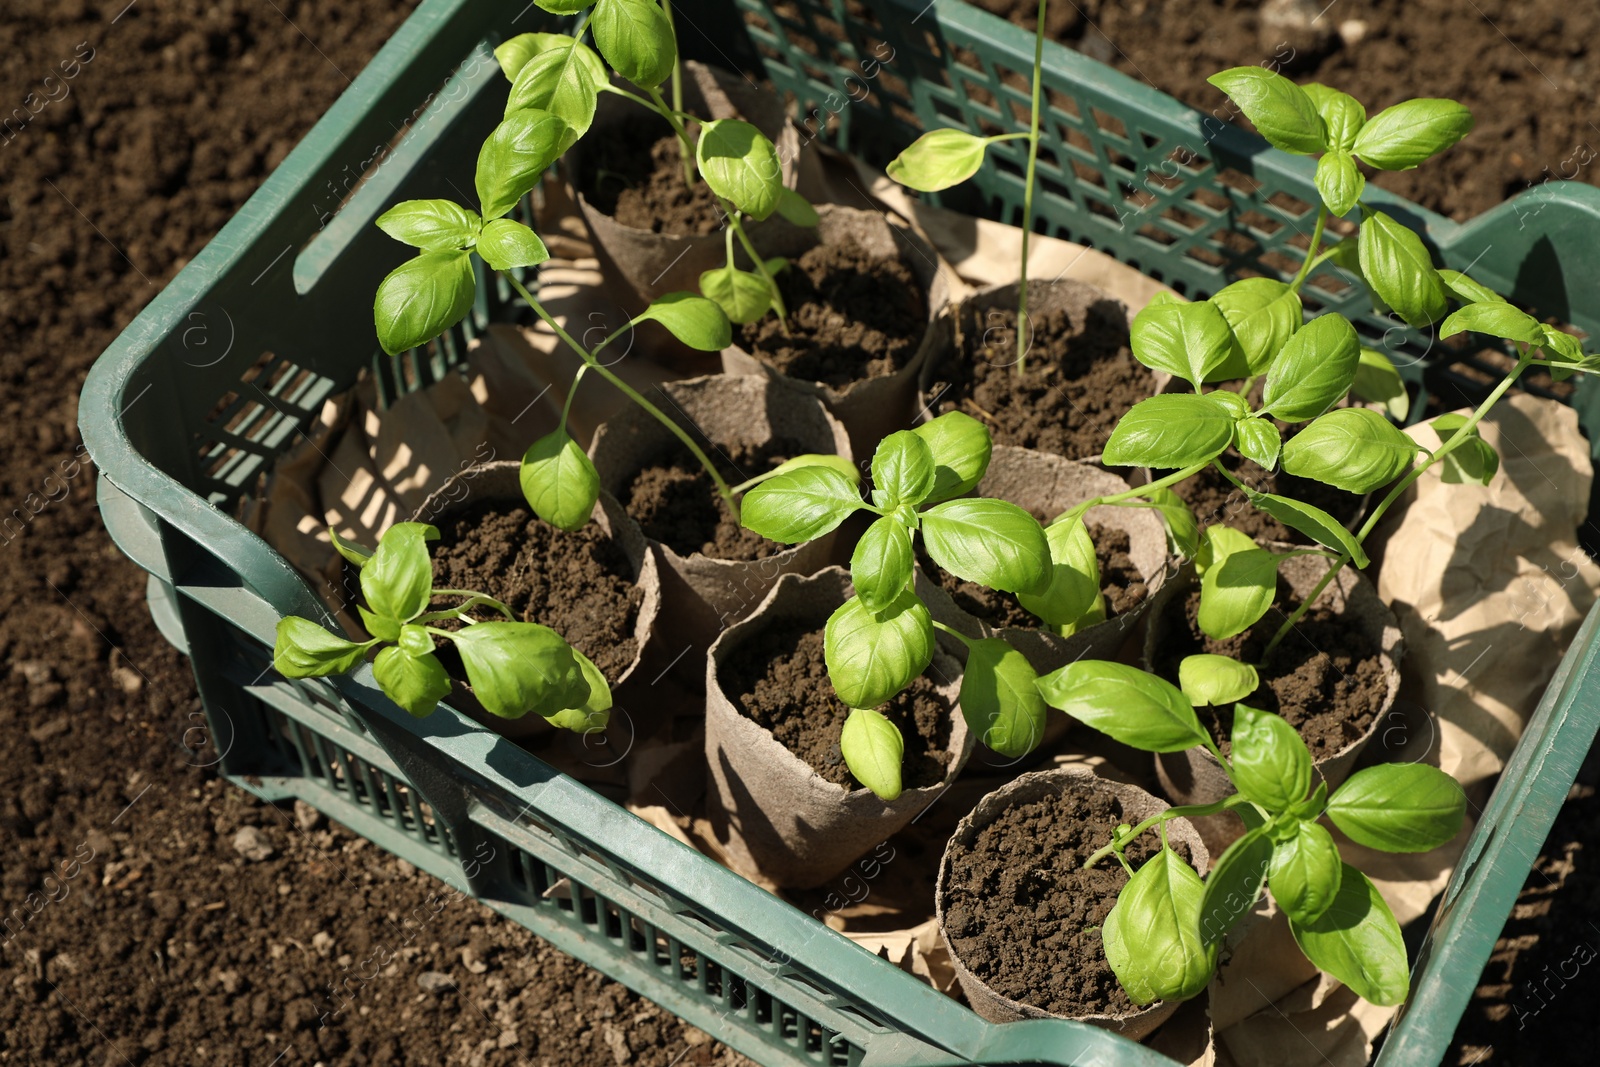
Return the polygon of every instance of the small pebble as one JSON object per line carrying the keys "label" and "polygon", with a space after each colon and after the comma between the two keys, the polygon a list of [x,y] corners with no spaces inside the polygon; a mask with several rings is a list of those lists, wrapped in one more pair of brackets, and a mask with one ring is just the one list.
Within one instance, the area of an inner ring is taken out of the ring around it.
{"label": "small pebble", "polygon": [[425,971],[418,975],[416,980],[419,987],[428,993],[437,995],[455,987],[454,981],[446,974],[435,971]]}
{"label": "small pebble", "polygon": [[232,844],[234,850],[247,860],[254,862],[266,860],[275,854],[275,849],[270,840],[259,828],[252,826],[240,827],[233,837]]}

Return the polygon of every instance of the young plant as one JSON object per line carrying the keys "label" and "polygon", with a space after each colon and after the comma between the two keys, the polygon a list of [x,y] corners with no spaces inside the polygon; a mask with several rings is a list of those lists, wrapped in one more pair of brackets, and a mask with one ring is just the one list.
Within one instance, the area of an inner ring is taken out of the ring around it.
{"label": "young plant", "polygon": [[1050,547],[1040,523],[1024,510],[1005,501],[964,496],[984,477],[992,450],[988,431],[977,419],[952,411],[911,430],[892,433],[880,442],[871,461],[872,487],[869,504],[851,479],[836,469],[806,464],[771,477],[750,490],[744,502],[743,523],[748,529],[785,544],[821,537],[861,509],[878,516],[860,539],[850,561],[855,594],[833,613],[825,627],[824,646],[829,679],[841,701],[851,708],[841,739],[842,754],[853,775],[885,801],[900,795],[903,740],[894,724],[875,709],[894,697],[930,665],[937,628],[962,642],[969,650],[959,700],[970,728],[1000,753],[1019,756],[1039,744],[1045,710],[1035,686],[1036,675],[1022,655],[998,639],[971,639],[934,620],[914,589],[916,535],[933,562],[963,580],[1018,594],[1043,593],[1052,577]]}
{"label": "young plant", "polygon": [[1039,0],[1031,77],[1030,127],[1028,133],[1010,133],[984,137],[950,128],[925,132],[888,165],[887,175],[898,183],[922,192],[937,192],[970,179],[981,168],[988,146],[1006,141],[1024,139],[1029,143],[1025,173],[1016,336],[1016,369],[1019,376],[1025,373],[1027,352],[1031,343],[1027,304],[1027,266],[1033,222],[1033,206],[1041,121],[1043,52],[1047,21],[1048,0]]}
{"label": "young plant", "polygon": [[[776,212],[799,226],[816,226],[819,218],[808,201],[782,184],[782,163],[776,146],[755,125],[736,119],[705,120],[684,111],[675,34],[669,6],[645,0],[597,0],[586,23],[575,35],[523,34],[502,44],[494,53],[512,84],[507,113],[519,108],[545,108],[563,117],[573,129],[572,143],[590,129],[601,91],[619,95],[660,116],[679,140],[686,185],[702,180],[721,206],[726,224],[726,265],[700,275],[701,293],[717,302],[735,324],[754,322],[772,309],[782,321],[787,315],[774,275],[787,261],[761,257],[743,225],[746,218],[761,221]],[[589,4],[538,0],[545,9],[563,15],[579,15]],[[735,266],[735,240],[752,263],[753,272]],[[605,71],[607,66],[646,95],[616,85]],[[673,100],[669,104],[659,87],[671,77]],[[582,42],[586,30],[591,32],[599,55]]]}
{"label": "young plant", "polygon": [[[1178,752],[1202,745],[1215,756],[1238,792],[1215,804],[1173,807],[1132,827],[1120,826],[1108,843],[1085,861],[1086,869],[1112,855],[1130,875],[1102,929],[1106,958],[1134,1003],[1193,997],[1209,983],[1223,938],[1256,903],[1264,889],[1270,889],[1303,953],[1317,966],[1375,1005],[1399,1005],[1409,992],[1409,965],[1397,921],[1369,877],[1343,860],[1322,816],[1357,844],[1387,852],[1426,852],[1455,838],[1464,820],[1465,796],[1455,779],[1435,768],[1418,764],[1382,764],[1355,773],[1330,796],[1325,781],[1313,785],[1312,756],[1296,730],[1281,717],[1236,702],[1257,689],[1256,670],[1225,657],[1197,654],[1180,664],[1181,689],[1128,665],[1104,661],[1078,661],[1040,678],[1038,687],[1046,702],[1121,742],[1148,752]],[[1246,832],[1218,858],[1205,881],[1166,844],[1165,823],[1172,818],[1207,816],[1231,811],[1240,817]],[[1196,716],[1195,705],[1234,706],[1229,755],[1224,756]],[[1129,842],[1158,828],[1163,848],[1135,871],[1125,856]]]}
{"label": "young plant", "polygon": [[[549,627],[516,620],[505,604],[474,590],[435,589],[426,541],[438,539],[438,531],[429,525],[404,521],[389,528],[374,552],[342,540],[330,529],[335,547],[358,571],[365,605],[357,608],[371,640],[353,643],[307,619],[290,616],[278,622],[273,665],[283,676],[297,678],[352,673],[377,649],[372,672],[383,693],[414,716],[426,717],[451,690],[452,682],[435,653],[438,640],[450,642],[460,657],[475,697],[490,714],[513,720],[531,713],[545,717],[552,725],[584,733],[605,729],[612,701],[608,683],[592,662]],[[468,612],[481,606],[499,612],[507,621],[474,619]],[[427,610],[436,597],[464,597],[459,606]],[[446,630],[430,624],[446,620],[461,622],[460,630]]]}

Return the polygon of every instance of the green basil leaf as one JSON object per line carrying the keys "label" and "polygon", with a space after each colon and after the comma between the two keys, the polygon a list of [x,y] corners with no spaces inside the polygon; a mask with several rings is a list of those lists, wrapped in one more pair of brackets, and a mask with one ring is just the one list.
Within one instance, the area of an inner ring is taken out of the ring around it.
{"label": "green basil leaf", "polygon": [[1361,273],[1374,293],[1409,325],[1419,328],[1437,321],[1444,315],[1447,307],[1445,285],[1434,268],[1430,254],[1419,236],[1384,213],[1363,207],[1363,220],[1357,239]]}
{"label": "green basil leaf", "polygon": [[889,434],[878,444],[871,462],[874,490],[884,495],[881,507],[890,510],[902,504],[919,505],[933,490],[936,477],[935,459],[925,440],[911,431],[902,430]]}
{"label": "green basil leaf", "polygon": [[547,111],[528,108],[508,114],[484,142],[479,154],[475,178],[475,185],[484,219],[493,220],[506,214],[533,189],[545,171],[561,153],[571,129],[563,119]]}
{"label": "green basil leaf", "polygon": [[1208,740],[1189,701],[1178,689],[1162,679],[1131,666],[1109,661],[1079,660],[1040,677],[1038,687],[1046,703],[1118,741],[1148,752],[1178,752],[1204,743]]}
{"label": "green basil leaf", "polygon": [[375,614],[364,607],[357,605],[357,610],[363,626],[372,637],[387,641],[393,641],[398,639],[404,626],[399,620]]}
{"label": "green basil leaf", "polygon": [[423,717],[432,712],[439,701],[451,692],[452,683],[442,664],[431,651],[415,654],[402,648],[391,646],[380,651],[373,663],[374,676],[385,695],[414,716]]}
{"label": "green basil leaf", "polygon": [[344,540],[333,527],[329,525],[328,530],[333,546],[340,556],[353,565],[359,570],[373,556],[373,550],[354,542]]}
{"label": "green basil leaf", "polygon": [[935,503],[964,495],[980,482],[987,470],[992,452],[992,441],[989,431],[981,422],[962,412],[953,411],[929,420],[911,431],[923,440],[932,453],[935,465],[935,479],[933,489],[924,502]]}
{"label": "green basil leaf", "polygon": [[1359,362],[1352,384],[1352,393],[1364,401],[1381,404],[1391,419],[1404,423],[1411,407],[1409,394],[1394,364],[1385,355],[1364,346],[1360,351]]}
{"label": "green basil leaf", "polygon": [[1239,704],[1235,708],[1231,742],[1230,765],[1234,781],[1243,796],[1275,813],[1284,811],[1305,799],[1310,790],[1312,770],[1312,758],[1305,743],[1294,728],[1280,716]]}
{"label": "green basil leaf", "polygon": [[426,541],[438,539],[438,531],[433,526],[414,522],[395,523],[382,537],[376,551],[360,572],[360,582],[363,595],[373,613],[406,623],[425,609],[432,594],[432,571]]}
{"label": "green basil leaf", "polygon": [[992,750],[1005,757],[1018,758],[1030,752],[1042,741],[1047,712],[1038,688],[1038,676],[1026,657],[1001,639],[985,638],[970,643],[959,694],[959,704],[970,731]]}
{"label": "green basil leaf", "polygon": [[522,33],[503,42],[493,50],[493,54],[508,80],[514,81],[523,66],[540,52],[551,46],[553,42],[549,42],[543,39],[567,36],[548,33]]}
{"label": "green basil leaf", "polygon": [[581,703],[573,707],[560,710],[546,717],[552,726],[582,734],[588,734],[603,731],[609,723],[609,712],[613,705],[613,698],[609,685],[601,671],[582,653],[573,647],[572,654],[580,667],[585,688]]}
{"label": "green basil leaf", "polygon": [[1109,438],[1102,457],[1107,465],[1181,468],[1207,461],[1220,454],[1232,441],[1235,420],[1228,408],[1211,398],[1212,394],[1186,394],[1159,394],[1140,402],[1121,417]]}
{"label": "green basil leaf", "polygon": [[713,300],[688,292],[674,292],[658,297],[637,318],[641,320],[651,320],[661,323],[681,342],[696,350],[716,352],[726,348],[732,343],[731,323],[721,306]]}
{"label": "green basil leaf", "polygon": [[671,22],[660,7],[651,0],[598,0],[589,24],[600,52],[611,66],[627,80],[642,88],[649,89],[658,86],[670,76],[677,59],[676,43]]}
{"label": "green basil leaf", "polygon": [[1349,152],[1367,119],[1365,108],[1354,98],[1340,91],[1318,83],[1308,83],[1300,87],[1310,98],[1324,122],[1327,135],[1326,141],[1329,149]]}
{"label": "green basil leaf", "polygon": [[1371,562],[1360,542],[1330,514],[1312,505],[1280,495],[1257,492],[1246,487],[1245,494],[1254,506],[1276,518],[1285,525],[1311,538],[1319,544],[1337,551],[1347,553],[1358,568],[1365,568]]}
{"label": "green basil leaf", "polygon": [[1463,332],[1472,331],[1535,345],[1543,344],[1545,340],[1544,326],[1531,316],[1504,302],[1481,302],[1467,304],[1450,315],[1440,326],[1439,337],[1447,338]]}
{"label": "green basil leaf", "polygon": [[702,272],[699,281],[701,292],[719,305],[732,323],[741,325],[754,322],[762,317],[771,305],[772,290],[760,275],[728,266]]}
{"label": "green basil leaf", "polygon": [[498,270],[535,266],[548,260],[550,254],[541,239],[527,226],[514,220],[502,218],[491,221],[485,225],[477,241],[477,251],[491,268]]}
{"label": "green basil leaf", "polygon": [[1097,553],[1079,514],[1045,529],[1051,563],[1051,578],[1045,590],[1039,594],[1019,593],[1018,600],[1023,608],[1051,627],[1067,627],[1084,618],[1098,605],[1101,592],[1100,570]]}
{"label": "green basil leaf", "polygon": [[781,188],[777,205],[777,212],[786,220],[794,225],[806,228],[816,228],[820,223],[820,217],[815,209],[806,198],[793,190],[786,188]]}
{"label": "green basil leaf", "polygon": [[560,529],[571,532],[581,529],[590,519],[599,494],[599,476],[592,462],[583,450],[564,430],[558,429],[536,440],[523,456],[519,472],[519,479],[523,495],[536,515],[542,520]]}
{"label": "green basil leaf", "polygon": [[1364,408],[1345,408],[1329,412],[1314,421],[1288,442],[1283,451],[1284,471],[1296,476],[1313,479],[1358,494],[1368,493],[1392,482],[1408,470],[1417,451],[1416,443],[1378,412]]}
{"label": "green basil leaf", "polygon": [[1319,781],[1311,797],[1291,808],[1289,813],[1299,820],[1314,820],[1320,816],[1326,807],[1328,792],[1326,781]]}
{"label": "green basil leaf", "polygon": [[869,526],[855,546],[850,563],[851,578],[856,594],[870,611],[886,610],[912,582],[914,564],[911,533],[902,523],[888,516],[878,518]]}
{"label": "green basil leaf", "polygon": [[1334,150],[1327,153],[1319,159],[1315,175],[1315,183],[1319,193],[1331,214],[1336,217],[1342,216],[1354,208],[1365,188],[1365,179],[1351,155],[1344,151]]}
{"label": "green basil leaf", "polygon": [[1303,305],[1297,292],[1281,281],[1261,277],[1240,280],[1225,287],[1214,295],[1210,302],[1220,310],[1245,358],[1245,375],[1259,375],[1265,373],[1278,353],[1303,323]]}
{"label": "green basil leaf", "polygon": [[922,192],[935,192],[954,186],[971,178],[982,166],[988,140],[957,129],[937,129],[923,134],[888,164],[887,175],[897,183]]}
{"label": "green basil leaf", "polygon": [[413,623],[406,623],[397,630],[396,639],[400,648],[414,656],[419,656],[432,653],[435,647],[431,636],[425,626]]}
{"label": "green basil leaf", "polygon": [[374,320],[378,338],[385,352],[392,356],[427,343],[460,321],[472,307],[475,294],[475,282],[469,254],[463,251],[423,253],[400,265],[386,277],[377,290],[374,306]]}
{"label": "green basil leaf", "polygon": [[1454,145],[1474,127],[1471,111],[1453,100],[1420,98],[1406,101],[1380,111],[1365,123],[1352,146],[1352,151],[1368,164],[1383,170],[1408,170]]}
{"label": "green basil leaf", "polygon": [[1388,852],[1424,852],[1443,845],[1459,833],[1465,810],[1465,794],[1455,779],[1437,768],[1421,764],[1385,764],[1358,771],[1333,793],[1326,812],[1335,825],[1357,843]]}
{"label": "green basil leaf", "polygon": [[1274,423],[1266,419],[1247,418],[1238,422],[1235,429],[1235,444],[1240,453],[1267,470],[1273,470],[1277,465],[1282,444],[1281,434]]}
{"label": "green basil leaf", "polygon": [[1290,338],[1270,367],[1264,391],[1264,411],[1286,422],[1295,423],[1310,420],[1325,412],[1348,392],[1358,364],[1360,344],[1353,325],[1341,315],[1330,313],[1311,320]]}
{"label": "green basil leaf", "polygon": [[[1492,481],[1499,468],[1499,456],[1492,446],[1478,435],[1477,426],[1470,431],[1467,440],[1448,453],[1441,463],[1441,480],[1448,484],[1460,484],[1471,482],[1486,485]],[[1432,420],[1431,424],[1440,437],[1442,445],[1453,440],[1466,424],[1466,417],[1453,413],[1447,413]]]}
{"label": "green basil leaf", "polygon": [[764,220],[777,208],[783,187],[780,161],[775,146],[756,126],[740,120],[722,119],[708,122],[702,126],[698,141],[697,156],[702,176],[714,193],[754,219]]}
{"label": "green basil leaf", "polygon": [[1234,353],[1234,338],[1227,319],[1217,305],[1209,301],[1187,303],[1170,302],[1149,304],[1136,315],[1130,325],[1130,342],[1133,353],[1140,362],[1153,370],[1164,371],[1185,379],[1197,387],[1203,383],[1237,375],[1238,369],[1227,366]]}
{"label": "green basil leaf", "polygon": [[1305,155],[1322,151],[1328,146],[1324,122],[1310,96],[1288,78],[1258,66],[1245,66],[1228,69],[1210,77],[1206,80],[1227,94],[1269,143],[1287,152]]}
{"label": "green basil leaf", "polygon": [[1273,851],[1268,877],[1270,890],[1279,907],[1294,921],[1305,924],[1314,922],[1323,915],[1335,899],[1342,879],[1342,866],[1337,847],[1330,833],[1315,822],[1297,819],[1290,824],[1285,836],[1278,840]]}
{"label": "green basil leaf", "polygon": [[812,540],[833,530],[863,505],[857,485],[837,470],[827,466],[805,466],[769,479],[748,491],[741,506],[742,525],[764,537],[782,543],[795,543]]}
{"label": "green basil leaf", "polygon": [[1578,338],[1553,326],[1542,325],[1542,338],[1540,344],[1552,360],[1578,363],[1584,359],[1581,342]]}
{"label": "green basil leaf", "polygon": [[1307,924],[1289,920],[1291,931],[1302,951],[1313,964],[1345,984],[1359,996],[1378,1006],[1400,1005],[1409,993],[1408,960],[1398,924],[1374,885],[1361,871],[1342,863],[1338,890],[1332,902],[1317,920]]}
{"label": "green basil leaf", "polygon": [[1041,525],[1030,513],[1011,503],[985,498],[956,499],[933,507],[921,514],[921,527],[926,548],[935,563],[958,577],[999,591],[1041,593],[1052,578],[1048,541]]}
{"label": "green basil leaf", "polygon": [[891,699],[930,665],[934,647],[934,631],[928,610],[910,590],[903,590],[887,609],[874,613],[856,596],[848,600],[830,616],[824,631],[824,651],[829,677],[840,700],[852,708],[874,708]]}
{"label": "green basil leaf", "polygon": [[1216,950],[1202,941],[1199,920],[1205,886],[1196,872],[1165,847],[1135,872],[1120,893],[1102,928],[1107,961],[1133,1003],[1143,1005],[1158,1000],[1183,1000],[1200,994],[1209,982],[1216,963]]}
{"label": "green basil leaf", "polygon": [[1198,523],[1187,503],[1171,488],[1163,488],[1158,490],[1148,491],[1145,496],[1151,506],[1157,509],[1167,529],[1169,540],[1174,551],[1184,558],[1193,559],[1199,552],[1199,530]]}
{"label": "green basil leaf", "polygon": [[578,14],[590,5],[594,0],[535,0],[536,4],[544,10],[554,14],[566,16]]}
{"label": "green basil leaf", "polygon": [[898,798],[902,790],[903,738],[895,724],[874,709],[852,708],[841,731],[841,753],[852,775],[881,799],[887,802]]}
{"label": "green basil leaf", "polygon": [[854,484],[858,484],[861,476],[860,471],[853,462],[845,457],[832,454],[806,453],[792,457],[771,470],[743,484],[749,487],[772,478],[804,467],[821,466],[835,470]]}
{"label": "green basil leaf", "polygon": [[1503,297],[1491,289],[1480,284],[1464,273],[1447,269],[1442,269],[1437,272],[1442,282],[1457,299],[1466,304],[1481,302],[1505,302]]}
{"label": "green basil leaf", "polygon": [[1181,692],[1195,705],[1223,706],[1241,700],[1255,692],[1259,685],[1258,673],[1254,667],[1228,656],[1202,653],[1187,656],[1179,663],[1179,677]]}
{"label": "green basil leaf", "polygon": [[349,673],[363,662],[367,650],[376,642],[359,643],[351,642],[306,619],[290,616],[280,620],[276,629],[273,668],[285,677],[298,678]]}
{"label": "green basil leaf", "polygon": [[1251,414],[1249,405],[1245,398],[1232,391],[1224,389],[1218,389],[1206,394],[1211,401],[1222,405],[1236,421],[1248,418]]}
{"label": "green basil leaf", "polygon": [[479,234],[483,222],[477,214],[451,201],[440,199],[403,201],[386,211],[374,221],[377,226],[394,239],[428,252],[454,251],[470,246]]}
{"label": "green basil leaf", "polygon": [[553,630],[540,624],[521,622],[486,622],[469,625],[451,635],[464,666],[475,697],[489,713],[512,720],[530,712],[545,717],[563,709],[581,705],[588,695],[588,685],[580,664],[569,645]]}
{"label": "green basil leaf", "polygon": [[1206,877],[1200,909],[1199,926],[1203,943],[1218,947],[1227,934],[1254,905],[1259,897],[1273,858],[1273,844],[1262,827],[1246,833],[1226,849]]}
{"label": "green basil leaf", "polygon": [[1247,630],[1265,615],[1275,597],[1278,557],[1259,547],[1246,536],[1228,527],[1215,525],[1207,529],[1202,555],[1209,555],[1208,565],[1202,574],[1198,622],[1203,632],[1217,640],[1225,640]]}
{"label": "green basil leaf", "polygon": [[504,113],[508,116],[518,110],[531,108],[551,113],[565,122],[569,128],[559,152],[564,152],[590,129],[596,112],[599,91],[608,81],[604,66],[594,52],[575,38],[560,36],[561,43],[540,51],[528,59],[514,78]]}

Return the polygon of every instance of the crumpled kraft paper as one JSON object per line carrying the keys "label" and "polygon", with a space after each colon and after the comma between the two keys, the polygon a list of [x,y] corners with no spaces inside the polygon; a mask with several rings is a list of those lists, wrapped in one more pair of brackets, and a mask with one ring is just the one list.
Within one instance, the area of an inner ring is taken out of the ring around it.
{"label": "crumpled kraft paper", "polygon": [[[1470,787],[1499,773],[1600,587],[1600,567],[1577,545],[1576,532],[1586,517],[1592,474],[1588,443],[1579,435],[1576,411],[1551,401],[1520,393],[1500,402],[1481,424],[1481,435],[1501,455],[1500,471],[1489,485],[1447,484],[1433,471],[1416,482],[1404,511],[1384,527],[1384,557],[1378,577],[1380,594],[1393,605],[1410,648],[1402,694],[1438,716],[1441,766]],[[1426,448],[1440,444],[1432,427],[1424,423],[1408,431]]]}

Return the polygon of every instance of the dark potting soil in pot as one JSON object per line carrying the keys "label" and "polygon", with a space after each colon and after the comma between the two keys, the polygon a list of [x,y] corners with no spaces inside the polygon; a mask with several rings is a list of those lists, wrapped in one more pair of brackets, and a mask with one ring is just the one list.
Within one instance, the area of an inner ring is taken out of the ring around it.
{"label": "dark potting soil in pot", "polygon": [[[949,881],[945,887],[944,922],[952,947],[969,970],[1003,996],[1063,1015],[1131,1013],[1137,1009],[1119,985],[1105,957],[1101,928],[1128,878],[1119,864],[1109,857],[1090,870],[1081,869],[1085,859],[1109,841],[1114,828],[1127,820],[1117,797],[1085,790],[1068,790],[1057,796],[1010,805],[968,845],[954,839],[949,846]],[[1146,833],[1126,849],[1135,869],[1159,849],[1159,835]],[[1180,856],[1189,859],[1183,845],[1174,845]]]}
{"label": "dark potting soil in pot", "polygon": [[894,375],[914,357],[927,326],[927,295],[913,271],[899,259],[875,258],[853,240],[814,246],[775,276],[789,316],[786,325],[769,313],[756,322],[737,327],[734,341],[751,354],[791,378],[843,387],[860,380]]}
{"label": "dark potting soil in pot", "polygon": [[[1209,467],[1172,488],[1190,506],[1202,530],[1214,524],[1231,526],[1260,541],[1278,541],[1296,544],[1315,544],[1313,540],[1251,504],[1244,494],[1213,467]],[[1241,481],[1257,491],[1287,496],[1322,509],[1345,525],[1360,516],[1363,498],[1324,483],[1287,474],[1280,470],[1268,471],[1245,459],[1231,446],[1219,459]]]}
{"label": "dark potting soil in pot", "polygon": [[[747,717],[772,733],[777,740],[826,779],[847,789],[860,788],[843,761],[839,737],[850,710],[836,696],[825,667],[823,630],[797,622],[773,627],[740,647],[723,668],[722,687]],[[951,706],[938,692],[931,668],[879,710],[898,727],[904,740],[903,786],[907,789],[935,786],[944,780],[950,764]]]}
{"label": "dark potting soil in pot", "polygon": [[[1126,613],[1144,600],[1148,592],[1144,576],[1129,555],[1129,538],[1125,530],[1089,523],[1087,530],[1094,544],[1101,574],[1101,588],[1105,597],[1107,620]],[[1039,628],[1040,620],[1022,607],[1014,594],[993,590],[975,583],[965,581],[937,567],[925,555],[920,559],[925,572],[936,576],[940,585],[960,609],[993,627]]]}
{"label": "dark potting soil in pot", "polygon": [[[605,536],[598,524],[591,522],[575,533],[564,532],[538,519],[527,507],[484,500],[438,522],[441,538],[432,548],[435,587],[482,591],[503,601],[520,620],[548,625],[594,662],[607,679],[615,684],[637,655],[635,628],[644,593],[634,583],[632,566],[621,548]],[[460,598],[441,598],[439,607],[461,603]]]}
{"label": "dark potting soil in pot", "polygon": [[1032,448],[1076,459],[1100,454],[1119,417],[1155,391],[1155,375],[1134,359],[1129,348],[1126,308],[1108,298],[1091,305],[1085,322],[1073,322],[1064,308],[1032,316],[1032,339],[1023,374],[1016,372],[1016,317],[1015,308],[965,309],[961,326],[961,350],[936,369],[928,391],[934,415],[960,410],[986,423],[996,444]]}
{"label": "dark potting soil in pot", "polygon": [[[712,558],[749,561],[769,557],[790,547],[766,539],[742,527],[727,508],[709,475],[686,447],[676,444],[659,462],[643,467],[634,475],[621,501],[646,535],[667,545],[684,558],[698,552]],[[801,444],[790,439],[779,439],[753,447],[716,446],[705,450],[727,482],[737,484],[808,450]]]}
{"label": "dark potting soil in pot", "polygon": [[700,179],[686,183],[680,151],[680,141],[665,122],[654,115],[642,114],[629,117],[586,138],[578,181],[581,191],[595,208],[621,224],[652,232],[683,236],[710,234],[720,229],[724,216],[716,198]]}
{"label": "dark potting soil in pot", "polygon": [[[1200,592],[1193,590],[1184,603],[1185,625],[1173,629],[1154,665],[1158,673],[1177,685],[1179,662],[1188,655],[1204,652],[1227,655],[1257,665],[1262,685],[1242,702],[1249,706],[1281,714],[1304,738],[1315,760],[1330,757],[1366,732],[1380,712],[1388,691],[1383,656],[1357,625],[1323,606],[1309,610],[1263,664],[1261,654],[1286,616],[1275,609],[1244,634],[1219,642],[1204,635],[1196,622]],[[1232,705],[1225,708],[1198,707],[1197,712],[1225,754],[1228,750],[1232,724]],[[1278,581],[1277,604],[1293,605],[1298,602],[1286,582]]]}

